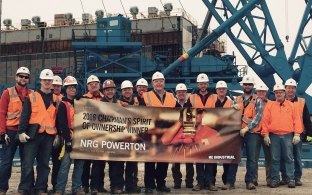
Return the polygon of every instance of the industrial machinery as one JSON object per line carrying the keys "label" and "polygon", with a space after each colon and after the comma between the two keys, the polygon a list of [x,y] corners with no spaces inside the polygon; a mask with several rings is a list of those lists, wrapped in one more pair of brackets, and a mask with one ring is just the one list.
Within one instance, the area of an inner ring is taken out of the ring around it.
{"label": "industrial machinery", "polygon": [[[170,17],[171,6],[166,4],[165,8],[165,12],[160,18],[157,14],[157,9],[149,9],[149,18],[145,19],[137,20],[136,14],[139,12],[135,6],[130,9],[132,13],[134,20],[130,20],[120,15],[103,18],[102,15],[96,18],[96,29],[73,29],[73,46],[75,53],[75,68],[74,72],[82,86],[85,86],[86,79],[89,75],[93,74],[99,77],[101,81],[110,78],[119,83],[126,79],[132,80],[133,82],[142,77],[150,80],[151,75],[156,71],[164,71],[168,68],[168,64],[172,63],[175,57],[182,54],[184,50],[192,47],[193,37],[197,37],[197,33],[196,26],[183,17]],[[197,56],[185,61],[174,68],[166,72],[166,88],[174,89],[177,83],[182,82],[186,83],[189,88],[196,88],[195,78],[199,73],[204,72],[208,73],[212,85],[220,80],[224,80],[230,84],[232,89],[239,88],[239,82],[241,78],[238,74],[238,66],[235,65],[235,56],[229,55],[223,55],[225,45],[216,38],[210,47],[204,47],[205,52],[201,56]],[[177,45],[187,41],[190,45]],[[157,41],[153,38],[158,36]],[[162,27],[156,29],[155,26]],[[190,37],[188,41],[185,37]],[[156,30],[162,30],[156,33]]]}

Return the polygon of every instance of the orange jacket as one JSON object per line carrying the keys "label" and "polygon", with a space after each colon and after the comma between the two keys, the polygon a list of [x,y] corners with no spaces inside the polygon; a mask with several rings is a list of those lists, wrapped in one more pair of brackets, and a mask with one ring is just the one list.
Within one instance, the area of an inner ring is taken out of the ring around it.
{"label": "orange jacket", "polygon": [[[9,93],[9,102],[8,106],[7,115],[6,126],[8,127],[17,126],[19,123],[20,115],[22,110],[22,106],[23,104],[15,88],[16,87],[12,87],[7,89]],[[30,90],[29,89],[28,94],[34,91]]]}
{"label": "orange jacket", "polygon": [[213,108],[215,105],[216,99],[217,101],[216,96],[210,95],[209,96],[204,106],[203,102],[198,94],[191,94],[189,98],[192,106],[194,108]]}
{"label": "orange jacket", "polygon": [[[218,99],[218,95],[217,94],[213,94],[209,96],[211,97],[210,99],[214,101],[210,108],[215,108],[215,105]],[[233,101],[229,98],[228,97],[224,105],[223,104],[223,108],[231,108],[233,104]],[[208,98],[207,103],[209,99],[210,98]]]}
{"label": "orange jacket", "polygon": [[303,114],[305,102],[305,99],[303,98],[298,97],[298,99],[297,97],[298,101],[294,101],[293,103],[298,111],[300,118],[303,128],[304,130],[303,118]]}
{"label": "orange jacket", "polygon": [[257,97],[254,93],[251,98],[251,99],[246,107],[244,107],[244,100],[242,96],[238,96],[236,99],[236,103],[239,104],[241,112],[242,112],[242,128],[246,127],[252,120],[255,116],[256,114],[255,105],[257,98]]}
{"label": "orange jacket", "polygon": [[105,97],[104,96],[100,91],[99,96],[92,96],[94,95],[89,92],[83,95],[84,96],[91,99],[98,101],[99,101],[103,98],[101,97]]}
{"label": "orange jacket", "polygon": [[[30,117],[29,124],[40,124],[40,128],[38,132],[39,133],[43,133],[45,132],[52,135],[56,134],[57,132],[55,125],[56,115],[57,106],[55,106],[51,103],[47,110],[46,108],[41,95],[37,92],[32,92],[29,96],[32,111]],[[56,95],[53,94],[53,102],[56,102],[58,106],[58,104]]]}
{"label": "orange jacket", "polygon": [[278,134],[279,135],[283,135],[291,133],[295,133],[300,134],[302,133],[303,129],[302,123],[299,116],[298,111],[292,102],[285,100],[282,104],[278,102],[274,101],[268,102],[264,109],[263,118],[262,128],[261,135],[266,136],[270,133]]}
{"label": "orange jacket", "polygon": [[146,105],[146,106],[151,107],[175,107],[176,103],[176,101],[173,94],[169,92],[165,92],[165,98],[163,102],[160,101],[156,95],[154,91],[151,91],[143,93],[143,98]]}

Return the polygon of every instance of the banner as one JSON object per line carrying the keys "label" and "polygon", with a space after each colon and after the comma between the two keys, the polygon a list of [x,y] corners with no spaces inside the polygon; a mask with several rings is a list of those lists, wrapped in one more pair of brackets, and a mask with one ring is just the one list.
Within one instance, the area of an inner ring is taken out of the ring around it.
{"label": "banner", "polygon": [[73,141],[73,150],[70,156],[75,159],[111,160],[122,161],[165,162],[198,162],[213,163],[217,162],[226,163],[240,163],[241,140],[239,133],[241,126],[241,112],[234,109],[209,109],[205,110],[201,109],[183,108],[156,108],[141,106],[133,106],[123,107],[118,104],[102,102],[89,99],[81,99],[75,102],[75,111]]}

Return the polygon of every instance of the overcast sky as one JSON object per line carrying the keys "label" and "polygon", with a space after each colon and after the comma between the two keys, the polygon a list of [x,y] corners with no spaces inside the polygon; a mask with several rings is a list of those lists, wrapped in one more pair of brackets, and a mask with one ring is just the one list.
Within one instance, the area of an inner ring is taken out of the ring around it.
{"label": "overcast sky", "polygon": [[[11,18],[14,25],[19,26],[20,20],[23,19],[30,19],[34,16],[40,16],[42,21],[47,21],[51,23],[54,19],[54,14],[67,13],[69,12],[73,14],[74,18],[81,18],[81,14],[83,13],[81,2],[82,1],[83,7],[85,12],[94,15],[94,12],[99,9],[103,9],[103,2],[108,13],[124,13],[122,5],[119,0],[43,0],[2,0],[2,20],[6,18]],[[304,0],[266,0],[267,2],[277,29],[282,41],[283,41],[287,55],[289,55],[303,12],[305,5]],[[173,4],[174,9],[184,7],[185,11],[192,15],[197,21],[200,26],[201,26],[207,12],[207,8],[201,0],[121,0],[128,15],[130,7],[134,6],[138,6],[140,12],[147,13],[147,8],[150,6],[154,6],[161,10],[162,10],[162,2],[164,4],[169,2]],[[237,56],[239,52],[228,42],[228,53],[232,53],[233,50]],[[284,38],[289,30],[290,40],[287,44]],[[239,63],[244,63],[244,60],[239,57],[238,58]],[[288,10],[292,11],[285,12],[286,5],[288,5]],[[288,22],[285,18],[286,12],[288,16]],[[216,26],[212,27],[213,30]],[[288,1],[288,4],[284,3]]]}

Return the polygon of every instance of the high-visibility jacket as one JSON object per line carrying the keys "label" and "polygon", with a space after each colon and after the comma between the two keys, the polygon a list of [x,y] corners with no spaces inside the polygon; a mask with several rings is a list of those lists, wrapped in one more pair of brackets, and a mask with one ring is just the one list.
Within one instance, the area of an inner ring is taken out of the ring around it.
{"label": "high-visibility jacket", "polygon": [[303,98],[298,97],[297,99],[298,100],[293,102],[295,106],[298,111],[298,115],[299,114],[302,125],[303,129],[304,128],[303,119],[303,114],[305,103],[305,99]]}
{"label": "high-visibility jacket", "polygon": [[[15,85],[14,87],[8,88],[9,96],[10,100],[9,101],[7,113],[6,124],[7,127],[16,126],[19,124],[20,114],[21,116],[22,107],[23,103],[18,94],[16,90]],[[28,94],[34,91],[32,91],[32,90],[28,90]]]}
{"label": "high-visibility jacket", "polygon": [[238,96],[236,99],[236,103],[239,104],[241,112],[242,112],[242,128],[246,127],[252,120],[255,116],[256,114],[255,105],[257,98],[258,97],[254,94],[253,94],[247,105],[244,106],[244,101],[243,96]]}
{"label": "high-visibility jacket", "polygon": [[143,98],[146,105],[146,106],[153,107],[175,107],[176,102],[175,98],[173,94],[169,92],[165,92],[165,98],[163,102],[160,101],[156,95],[154,91],[151,91],[143,93]]}
{"label": "high-visibility jacket", "polygon": [[263,122],[261,134],[265,136],[269,134],[269,133],[273,133],[279,135],[283,135],[291,133],[295,133],[300,134],[302,133],[303,129],[298,111],[293,103],[287,100],[286,100],[282,103],[281,103],[274,101],[268,102],[264,110],[263,118]]}
{"label": "high-visibility jacket", "polygon": [[[228,97],[225,103],[224,102],[223,108],[230,108],[232,107],[234,102],[229,98]],[[215,101],[214,102],[211,106],[213,106],[208,108],[215,108],[215,105],[218,99],[218,95],[216,94],[211,94],[213,95],[209,95],[211,96],[211,100]]]}
{"label": "high-visibility jacket", "polygon": [[105,97],[104,96],[100,91],[99,96],[95,96],[97,97],[93,96],[94,95],[89,92],[83,95],[84,96],[91,99],[98,101],[99,101],[103,98],[101,97]]}
{"label": "high-visibility jacket", "polygon": [[[30,117],[29,124],[39,124],[40,126],[38,133],[43,133],[45,132],[52,135],[56,134],[57,132],[55,125],[57,106],[52,105],[54,104],[52,102],[48,108],[47,110],[44,103],[44,102],[40,93],[36,92],[34,92],[29,95],[29,97],[31,105],[31,109],[32,111]],[[57,99],[56,95],[53,94],[53,102],[54,102],[58,105]]]}
{"label": "high-visibility jacket", "polygon": [[210,95],[209,96],[204,106],[203,102],[198,94],[191,94],[189,98],[192,106],[194,108],[213,108],[215,105],[216,99],[217,101],[216,96]]}
{"label": "high-visibility jacket", "polygon": [[69,129],[72,130],[74,129],[74,114],[75,112],[74,107],[70,102],[66,101],[62,101],[66,107],[67,116],[68,126]]}

